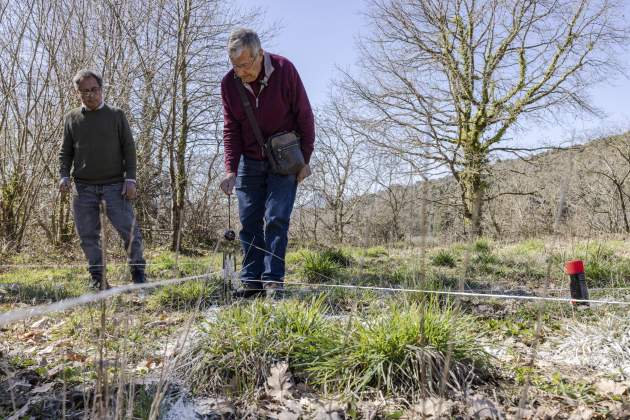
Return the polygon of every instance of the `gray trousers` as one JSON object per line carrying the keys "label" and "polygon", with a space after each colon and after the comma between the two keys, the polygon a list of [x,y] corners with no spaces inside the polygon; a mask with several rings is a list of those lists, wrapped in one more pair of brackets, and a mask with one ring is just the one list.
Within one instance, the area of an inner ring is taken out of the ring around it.
{"label": "gray trousers", "polygon": [[88,269],[93,278],[101,278],[103,270],[102,248],[101,239],[100,202],[105,200],[106,206],[106,215],[124,242],[125,250],[129,250],[128,259],[132,273],[137,271],[144,272],[145,266],[145,260],[143,256],[143,245],[139,227],[135,221],[135,217],[131,203],[121,195],[123,182],[105,185],[94,185],[75,183],[76,193],[73,198],[73,209],[76,228],[80,239],[80,243],[89,265]]}

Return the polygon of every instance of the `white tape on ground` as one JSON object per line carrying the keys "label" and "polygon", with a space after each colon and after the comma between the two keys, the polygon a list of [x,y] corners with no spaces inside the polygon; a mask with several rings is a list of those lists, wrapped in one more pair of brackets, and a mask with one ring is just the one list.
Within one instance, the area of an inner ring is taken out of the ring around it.
{"label": "white tape on ground", "polygon": [[199,275],[169,279],[151,282],[121,286],[95,293],[86,294],[75,298],[66,299],[49,304],[15,310],[6,312],[0,315],[0,327],[10,323],[34,317],[65,310],[89,303],[101,301],[122,293],[163,286],[181,283],[186,281],[202,279],[220,273],[220,271]]}

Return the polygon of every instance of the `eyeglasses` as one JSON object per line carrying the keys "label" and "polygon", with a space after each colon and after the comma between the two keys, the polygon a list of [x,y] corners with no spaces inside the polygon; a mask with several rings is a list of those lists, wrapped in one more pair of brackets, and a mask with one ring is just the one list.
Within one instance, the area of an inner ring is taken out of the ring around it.
{"label": "eyeglasses", "polygon": [[101,91],[101,87],[92,87],[94,88],[83,90],[79,90],[80,95],[85,97],[90,96],[96,95]]}
{"label": "eyeglasses", "polygon": [[233,68],[236,70],[248,70],[253,66],[255,62],[258,57],[259,53],[258,53],[248,62],[250,63],[237,64],[231,63]]}

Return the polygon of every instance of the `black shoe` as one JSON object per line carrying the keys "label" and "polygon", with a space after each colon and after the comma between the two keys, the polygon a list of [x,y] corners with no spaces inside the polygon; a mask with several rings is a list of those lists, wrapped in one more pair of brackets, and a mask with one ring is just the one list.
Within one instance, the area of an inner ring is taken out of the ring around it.
{"label": "black shoe", "polygon": [[102,283],[103,281],[101,276],[96,275],[91,277],[90,286],[94,291],[106,290],[110,288],[108,284],[106,282],[103,288]]}
{"label": "black shoe", "polygon": [[146,279],[144,271],[136,271],[132,272],[132,279],[134,284],[141,284],[146,283]]}
{"label": "black shoe", "polygon": [[264,284],[264,289],[267,299],[281,300],[285,297],[285,293],[284,284],[282,281],[271,281]]}
{"label": "black shoe", "polygon": [[261,282],[254,281],[242,281],[242,287],[238,289],[233,292],[233,297],[236,299],[248,299],[266,295],[264,290]]}

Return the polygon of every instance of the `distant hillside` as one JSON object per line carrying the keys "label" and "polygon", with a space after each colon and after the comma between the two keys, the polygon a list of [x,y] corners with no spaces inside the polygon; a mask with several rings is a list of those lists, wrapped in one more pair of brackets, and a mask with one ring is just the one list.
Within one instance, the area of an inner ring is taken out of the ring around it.
{"label": "distant hillside", "polygon": [[[551,233],[555,230],[578,235],[588,235],[596,233],[627,233],[630,201],[630,145],[630,133],[595,140],[569,149],[548,151],[530,156],[526,159],[514,159],[497,162],[493,166],[484,211],[483,224],[484,234],[500,238],[525,237]],[[429,182],[423,193],[422,184],[409,187],[393,186],[389,190],[356,198],[347,206],[354,206],[357,210],[345,228],[345,241],[370,244],[419,237],[422,229],[421,217],[422,201],[426,199],[427,230],[430,237],[454,240],[465,236],[467,228],[460,209],[460,190],[451,176]],[[301,237],[321,240],[330,235],[313,220],[313,210],[301,209],[296,233]],[[317,219],[326,217],[325,210],[318,209]]]}

